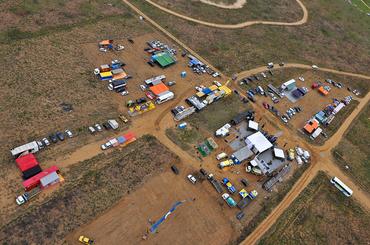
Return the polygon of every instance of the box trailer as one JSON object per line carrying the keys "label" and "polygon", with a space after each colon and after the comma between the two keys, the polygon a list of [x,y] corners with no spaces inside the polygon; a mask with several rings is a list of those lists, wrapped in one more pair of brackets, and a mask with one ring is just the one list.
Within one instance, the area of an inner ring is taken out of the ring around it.
{"label": "box trailer", "polygon": [[116,80],[112,81],[112,82],[108,84],[108,89],[112,91],[112,90],[116,90],[120,88],[128,86],[127,85],[127,81],[125,80]]}
{"label": "box trailer", "polygon": [[22,154],[26,152],[33,153],[35,153],[39,151],[40,150],[39,146],[36,141],[32,141],[32,142],[25,144],[21,146],[15,148],[11,150],[11,153],[13,157],[17,158]]}
{"label": "box trailer", "polygon": [[28,170],[38,165],[39,164],[35,157],[31,152],[30,154],[24,155],[19,157],[15,160],[17,165],[21,172],[27,171]]}
{"label": "box trailer", "polygon": [[29,191],[40,185],[40,180],[44,177],[48,175],[53,172],[59,172],[59,168],[57,166],[53,166],[49,168],[26,180],[22,183],[25,190],[28,191]]}
{"label": "box trailer", "polygon": [[160,104],[172,99],[175,97],[174,93],[170,91],[165,91],[167,92],[164,92],[160,94],[159,95],[156,100],[155,102],[158,104]]}

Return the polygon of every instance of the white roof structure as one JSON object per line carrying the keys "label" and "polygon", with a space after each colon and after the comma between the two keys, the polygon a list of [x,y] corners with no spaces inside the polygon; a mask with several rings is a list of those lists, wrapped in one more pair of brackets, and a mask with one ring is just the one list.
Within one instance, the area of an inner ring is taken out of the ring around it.
{"label": "white roof structure", "polygon": [[55,172],[53,172],[48,175],[40,179],[41,184],[44,188],[45,187],[51,184],[59,181],[59,177],[57,173]]}
{"label": "white roof structure", "polygon": [[261,153],[273,147],[273,146],[269,140],[259,131],[255,133],[247,137],[247,138],[245,141],[249,148],[257,154],[257,153]]}
{"label": "white roof structure", "polygon": [[256,167],[258,166],[258,161],[257,163],[258,159],[254,158],[256,159],[251,160],[250,162],[251,166]]}
{"label": "white roof structure", "polygon": [[345,107],[345,104],[344,103],[340,103],[334,108],[333,113],[334,115],[338,113],[341,109]]}
{"label": "white roof structure", "polygon": [[274,148],[274,155],[276,158],[285,159],[285,155],[283,150],[279,148]]}
{"label": "white roof structure", "polygon": [[252,129],[253,130],[258,131],[259,124],[257,122],[250,120],[249,119],[248,125],[248,129]]}

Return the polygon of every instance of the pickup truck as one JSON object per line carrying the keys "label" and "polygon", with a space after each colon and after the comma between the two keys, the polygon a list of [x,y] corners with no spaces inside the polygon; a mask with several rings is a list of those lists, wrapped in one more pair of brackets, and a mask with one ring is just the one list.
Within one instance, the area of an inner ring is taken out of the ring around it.
{"label": "pickup truck", "polygon": [[226,160],[219,163],[218,165],[220,169],[227,167],[229,167],[235,164],[234,163],[231,159],[228,160]]}
{"label": "pickup truck", "polygon": [[227,178],[223,178],[222,183],[226,186],[228,190],[231,194],[236,193],[236,189]]}
{"label": "pickup truck", "polygon": [[17,197],[16,200],[17,205],[21,206],[22,205],[27,202],[32,198],[34,197],[42,191],[38,188],[35,188],[28,192],[25,192],[25,193]]}
{"label": "pickup truck", "polygon": [[235,207],[237,204],[229,194],[225,193],[221,195],[223,196],[222,197],[225,201],[230,207]]}
{"label": "pickup truck", "polygon": [[224,137],[228,135],[229,134],[229,130],[231,127],[231,125],[229,124],[225,124],[225,125],[216,131],[215,135],[220,137]]}

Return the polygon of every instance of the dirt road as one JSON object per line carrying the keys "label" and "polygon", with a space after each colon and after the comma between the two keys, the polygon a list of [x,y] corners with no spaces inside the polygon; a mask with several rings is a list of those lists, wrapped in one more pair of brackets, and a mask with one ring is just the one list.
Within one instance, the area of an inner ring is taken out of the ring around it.
{"label": "dirt road", "polygon": [[229,9],[239,9],[243,7],[246,3],[248,1],[244,0],[236,0],[233,4],[217,3],[207,0],[200,0],[200,2],[210,5],[215,6],[220,8]]}
{"label": "dirt road", "polygon": [[[289,26],[297,26],[302,25],[306,23],[308,19],[308,13],[307,9],[303,3],[299,0],[296,0],[296,1],[302,9],[303,13],[303,15],[301,19],[295,22],[283,22],[265,21],[261,20],[251,21],[247,21],[242,23],[234,24],[220,24],[208,22],[200,20],[187,16],[181,14],[171,10],[156,3],[150,0],[146,0],[146,2],[159,9],[167,13],[183,19],[191,22],[211,27],[225,29],[237,29],[244,28],[250,26],[259,24],[266,25]],[[126,0],[122,0],[127,3],[128,1]]]}

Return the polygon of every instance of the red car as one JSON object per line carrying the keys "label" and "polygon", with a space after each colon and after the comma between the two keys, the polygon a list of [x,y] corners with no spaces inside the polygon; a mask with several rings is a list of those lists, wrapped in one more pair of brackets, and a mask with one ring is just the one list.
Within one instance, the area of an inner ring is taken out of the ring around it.
{"label": "red car", "polygon": [[145,92],[145,94],[149,99],[154,100],[154,96],[150,91],[146,91],[148,92]]}
{"label": "red car", "polygon": [[268,106],[270,105],[265,102],[264,102],[262,103],[265,109],[269,109],[270,106]]}

